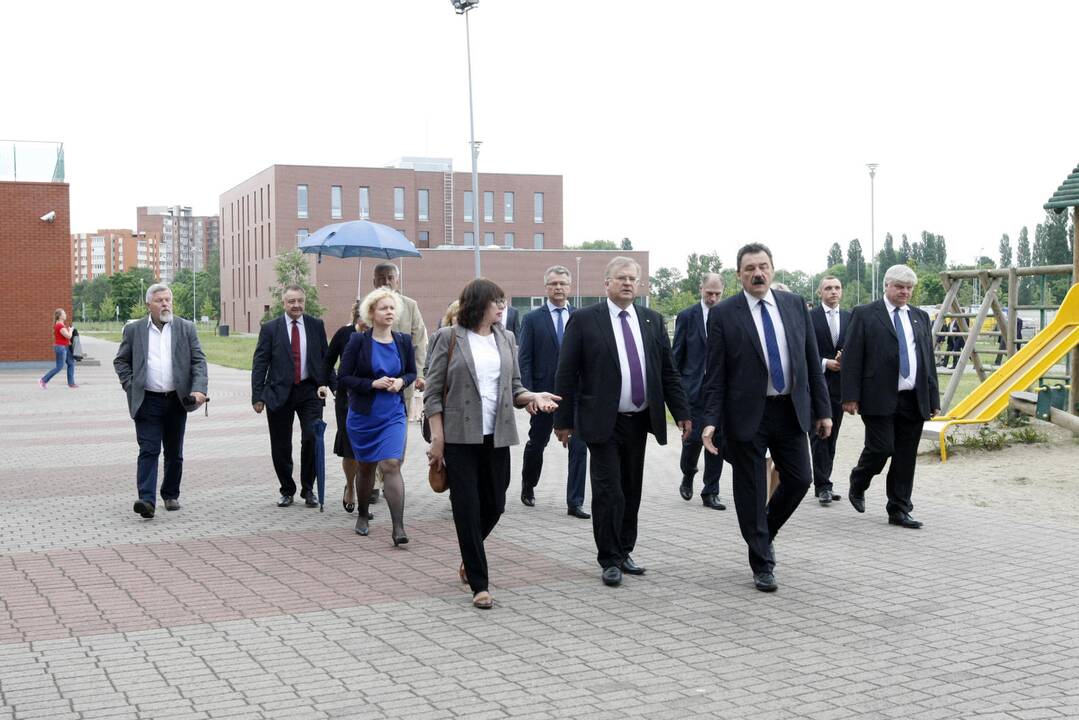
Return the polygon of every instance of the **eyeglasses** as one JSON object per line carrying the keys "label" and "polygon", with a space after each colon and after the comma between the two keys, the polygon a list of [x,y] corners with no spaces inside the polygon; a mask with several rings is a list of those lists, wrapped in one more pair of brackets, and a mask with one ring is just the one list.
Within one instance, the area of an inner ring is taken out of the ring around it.
{"label": "eyeglasses", "polygon": [[569,287],[570,283],[566,281],[553,281],[551,282],[547,282],[546,285],[548,287]]}
{"label": "eyeglasses", "polygon": [[504,298],[496,300],[493,301],[496,306],[500,308],[505,308],[507,304],[506,300]]}

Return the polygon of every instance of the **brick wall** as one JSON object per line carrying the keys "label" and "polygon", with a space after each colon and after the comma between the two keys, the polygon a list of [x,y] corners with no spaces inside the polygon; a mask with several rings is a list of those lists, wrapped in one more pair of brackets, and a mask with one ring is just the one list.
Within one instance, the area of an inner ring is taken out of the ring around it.
{"label": "brick wall", "polygon": [[[5,182],[0,182],[0,288],[3,296],[0,305],[0,327],[4,328],[5,341],[0,344],[0,362],[53,361],[52,313],[57,308],[63,308],[72,316],[71,299],[72,277],[70,246],[69,186],[64,183]],[[55,222],[47,223],[39,219],[51,210],[56,212]]]}

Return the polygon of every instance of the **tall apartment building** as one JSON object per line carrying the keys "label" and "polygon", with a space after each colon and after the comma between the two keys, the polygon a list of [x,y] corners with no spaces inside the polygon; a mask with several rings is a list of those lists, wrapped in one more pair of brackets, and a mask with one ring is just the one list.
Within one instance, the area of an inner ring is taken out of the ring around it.
{"label": "tall apartment building", "polygon": [[141,206],[137,208],[136,230],[141,233],[157,233],[160,237],[160,279],[164,282],[170,282],[174,279],[176,271],[183,269],[203,270],[210,253],[219,243],[219,219],[215,216],[193,216],[191,206],[171,206]]}
{"label": "tall apartment building", "polygon": [[[577,274],[585,298],[603,295],[602,274],[607,261],[616,254],[631,254],[647,273],[648,254],[563,249],[563,177],[555,175],[480,173],[478,203],[471,193],[471,174],[454,172],[448,159],[406,158],[393,167],[373,168],[272,165],[220,195],[221,243],[221,322],[241,332],[257,332],[261,319],[273,303],[269,290],[275,281],[274,265],[277,255],[295,248],[301,239],[327,224],[364,218],[398,229],[416,245],[424,257],[395,260],[402,272],[403,291],[418,301],[426,324],[433,330],[447,305],[474,275],[474,213],[479,212],[483,274],[499,283],[519,309],[527,310],[543,301],[543,270],[554,264],[564,265]],[[376,261],[366,258],[359,278],[360,260],[310,256],[313,278],[330,327],[346,324],[354,300],[371,289],[371,270]]]}
{"label": "tall apartment building", "polygon": [[161,277],[161,239],[159,234],[133,231],[128,229],[100,229],[95,233],[72,234],[71,239],[72,275],[73,282],[89,280],[99,276],[107,276],[134,268],[149,268],[157,279]]}

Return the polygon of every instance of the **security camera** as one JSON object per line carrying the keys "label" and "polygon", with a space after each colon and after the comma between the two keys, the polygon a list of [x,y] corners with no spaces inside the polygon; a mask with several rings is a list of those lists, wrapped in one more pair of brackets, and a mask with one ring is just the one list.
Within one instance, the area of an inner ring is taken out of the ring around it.
{"label": "security camera", "polygon": [[57,211],[53,210],[40,217],[41,221],[49,223],[53,223],[56,218],[56,212]]}

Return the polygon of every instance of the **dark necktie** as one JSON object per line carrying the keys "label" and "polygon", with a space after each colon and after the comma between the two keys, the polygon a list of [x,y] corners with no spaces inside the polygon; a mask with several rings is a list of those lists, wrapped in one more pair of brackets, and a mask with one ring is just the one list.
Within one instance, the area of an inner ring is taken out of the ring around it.
{"label": "dark necktie", "polygon": [[298,320],[293,320],[291,332],[291,352],[294,365],[294,384],[299,384],[301,381],[301,345],[298,324]]}
{"label": "dark necktie", "polygon": [[558,346],[560,347],[563,340],[564,328],[563,313],[566,309],[562,307],[556,307],[555,309],[557,319],[556,322],[556,337]]}
{"label": "dark necktie", "polygon": [[894,324],[899,346],[899,355],[900,373],[903,378],[908,378],[910,374],[910,365],[907,344],[905,336],[905,332],[901,321],[899,308],[895,308],[893,314]]}
{"label": "dark necktie", "polygon": [[627,310],[621,310],[619,315],[626,353],[630,371],[631,387],[631,402],[639,408],[645,401],[644,382],[640,358],[631,328],[628,321],[628,314]]}
{"label": "dark necktie", "polygon": [[775,329],[766,304],[764,300],[759,300],[759,306],[765,337],[769,370],[772,384],[777,393],[781,393],[785,388],[785,382]]}

